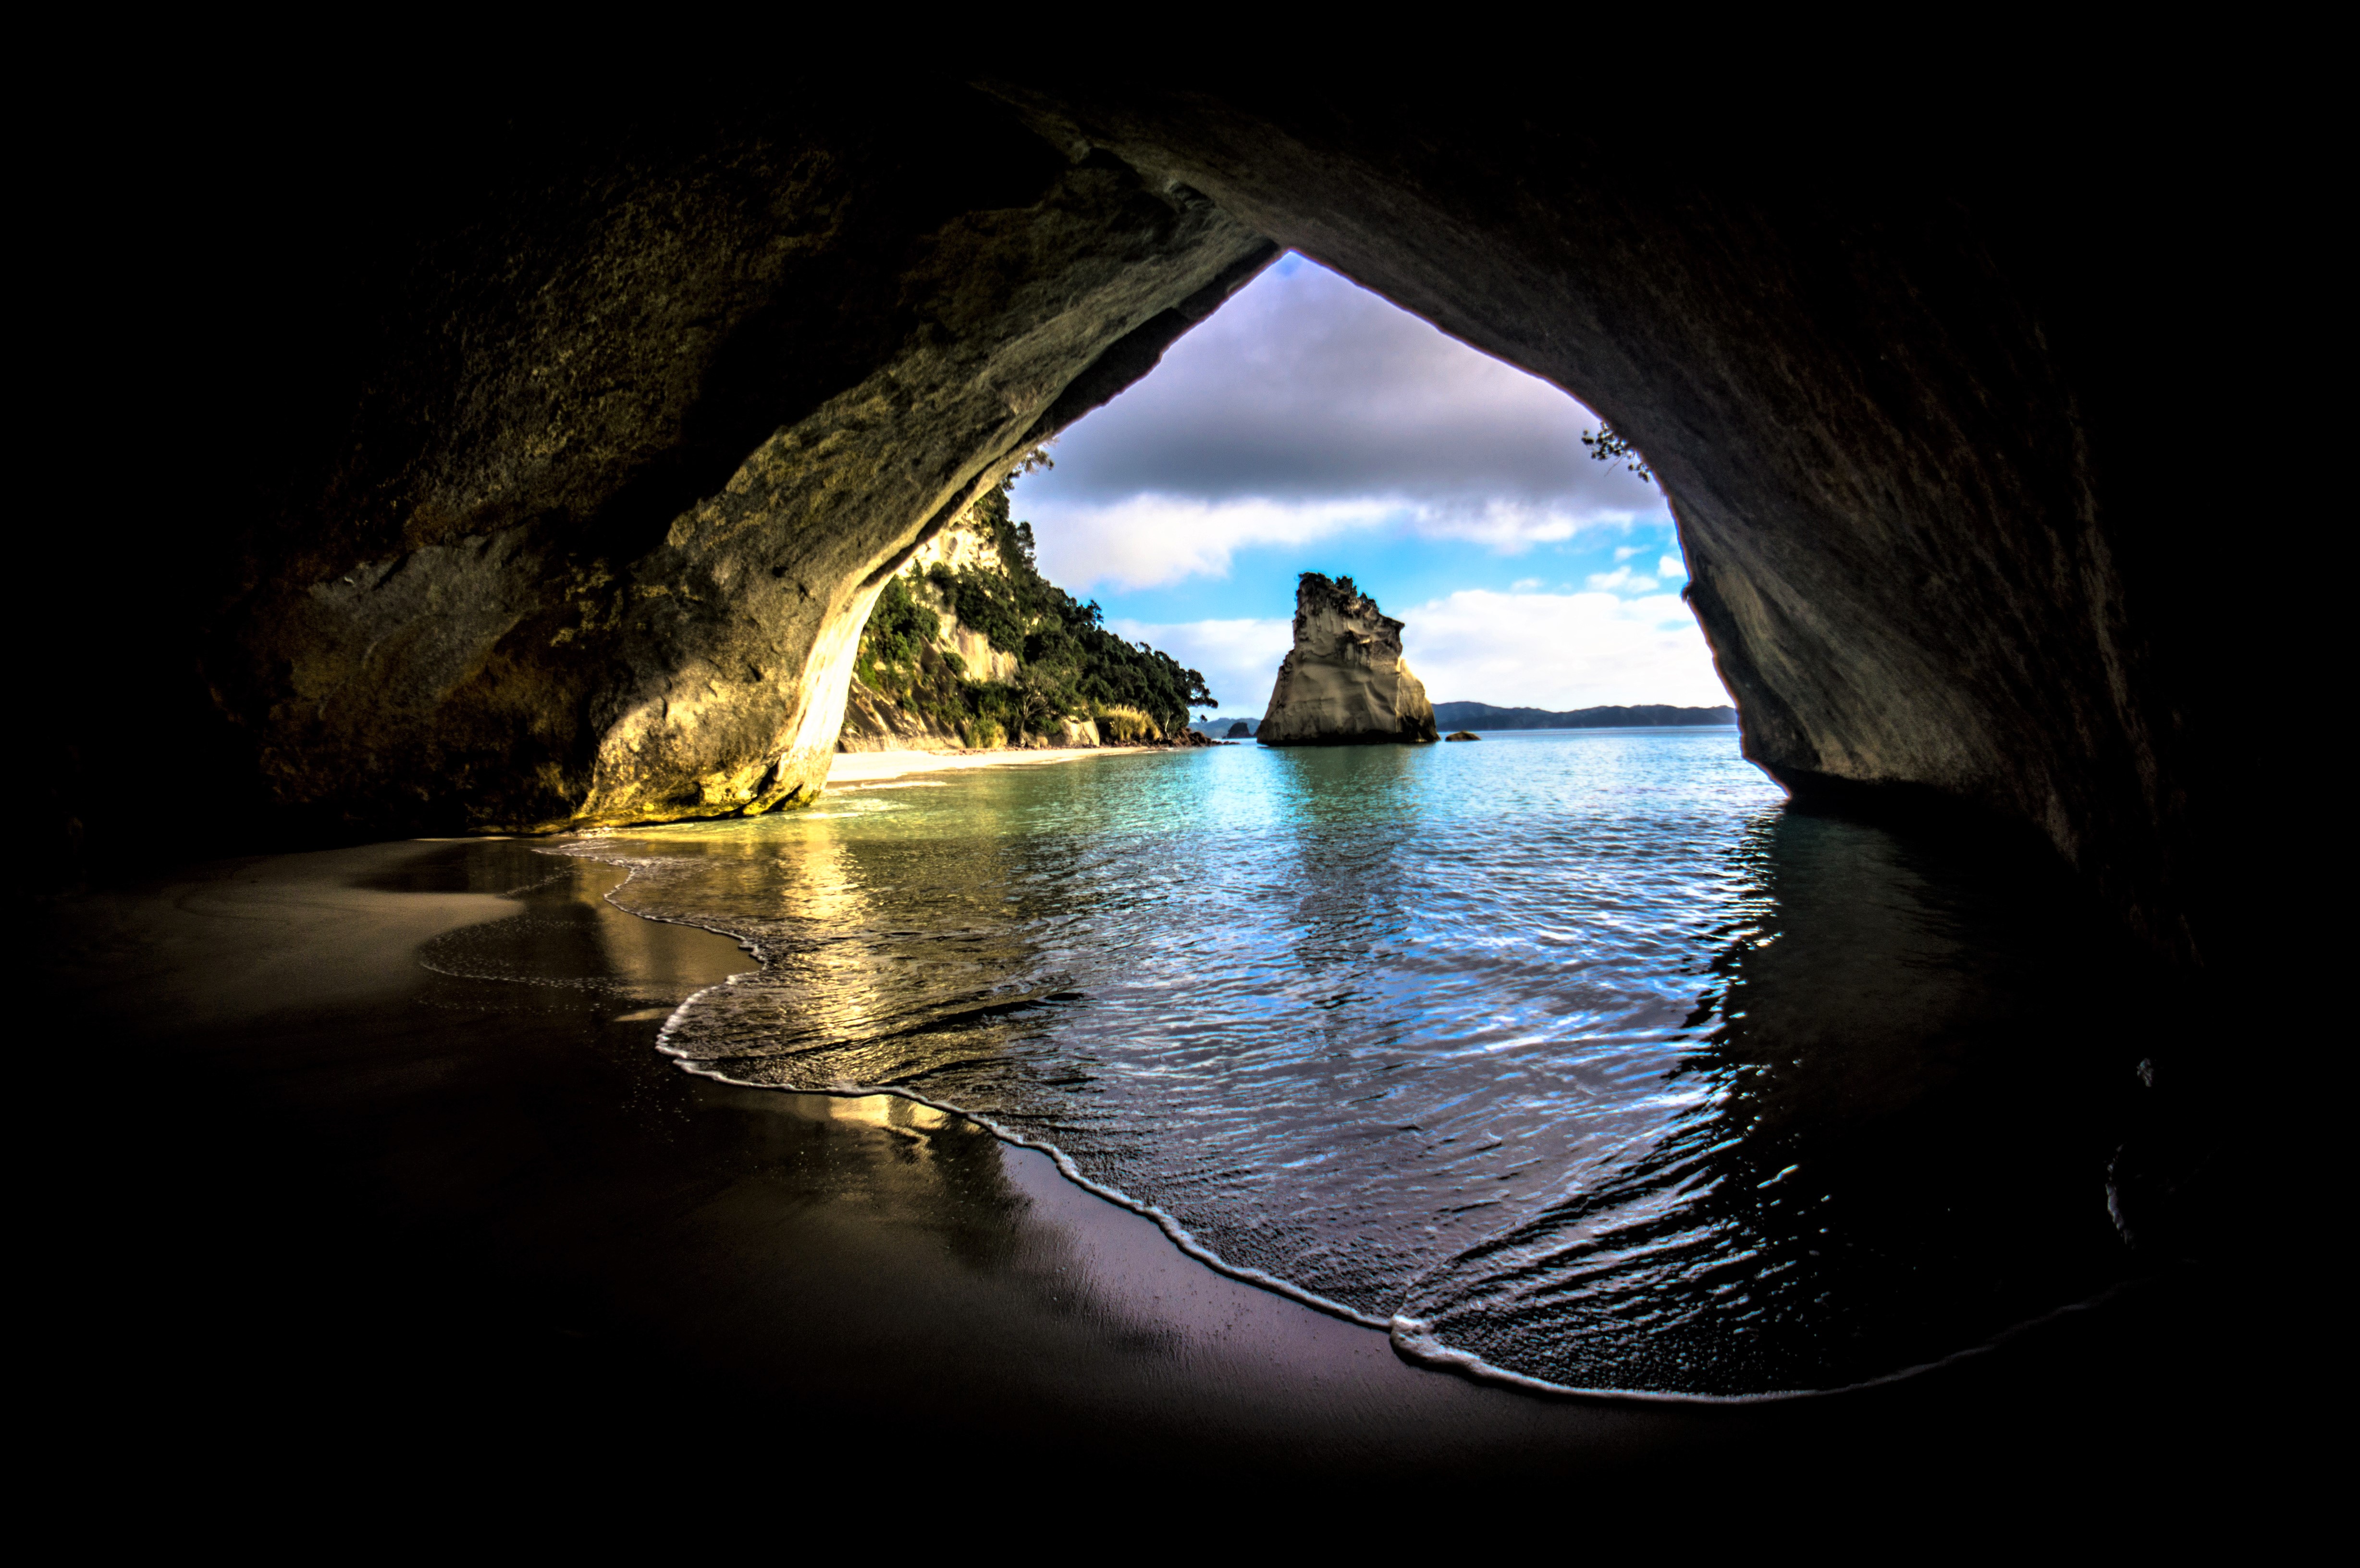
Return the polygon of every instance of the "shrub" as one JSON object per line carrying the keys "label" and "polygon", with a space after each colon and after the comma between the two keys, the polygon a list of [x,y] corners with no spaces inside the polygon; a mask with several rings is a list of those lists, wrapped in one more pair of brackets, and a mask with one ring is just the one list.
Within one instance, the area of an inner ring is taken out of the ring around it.
{"label": "shrub", "polygon": [[1095,713],[1101,738],[1106,741],[1131,744],[1162,738],[1162,730],[1150,715],[1137,707],[1124,704],[1099,704]]}

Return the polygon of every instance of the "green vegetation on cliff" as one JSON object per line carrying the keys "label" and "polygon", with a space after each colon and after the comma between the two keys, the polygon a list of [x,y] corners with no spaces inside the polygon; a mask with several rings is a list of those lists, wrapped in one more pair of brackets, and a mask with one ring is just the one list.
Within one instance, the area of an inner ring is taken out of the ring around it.
{"label": "green vegetation on cliff", "polygon": [[1040,574],[1031,526],[1011,517],[1007,484],[977,503],[972,520],[992,539],[1000,570],[932,565],[925,578],[961,624],[1019,661],[1011,680],[973,680],[957,656],[933,646],[942,623],[899,573],[888,582],[863,632],[855,671],[862,681],[944,730],[967,735],[974,745],[1058,732],[1068,720],[1107,719],[1106,738],[1143,738],[1141,715],[1165,736],[1185,728],[1190,706],[1214,703],[1201,673],[1143,644],[1132,644],[1104,628],[1099,605],[1077,601]]}

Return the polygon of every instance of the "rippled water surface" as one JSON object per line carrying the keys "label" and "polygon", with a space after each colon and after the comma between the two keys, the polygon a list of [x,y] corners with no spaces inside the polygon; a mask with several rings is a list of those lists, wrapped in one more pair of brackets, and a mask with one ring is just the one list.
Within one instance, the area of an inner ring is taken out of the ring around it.
{"label": "rippled water surface", "polygon": [[571,847],[634,868],[615,902],[747,939],[761,968],[694,998],[665,1028],[664,1045],[695,1070],[748,1084],[910,1093],[1063,1152],[1084,1178],[1161,1213],[1207,1256],[1392,1329],[1404,1349],[1571,1388],[1732,1395],[1852,1384],[1942,1356],[2109,1284],[2125,1266],[2106,1184],[2139,1045],[2106,1021],[2112,974],[2043,866],[1986,844],[1938,845],[1796,810],[1739,756],[1733,730],[1533,732],[1454,746],[1113,755],[837,791],[810,813],[605,836]]}

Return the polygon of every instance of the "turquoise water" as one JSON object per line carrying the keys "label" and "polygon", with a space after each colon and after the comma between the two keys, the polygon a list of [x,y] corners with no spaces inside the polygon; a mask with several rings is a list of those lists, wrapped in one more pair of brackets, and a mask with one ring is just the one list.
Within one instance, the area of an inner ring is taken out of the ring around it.
{"label": "turquoise water", "polygon": [[1390,1330],[1404,1354],[1564,1388],[1721,1396],[1844,1386],[1932,1361],[2104,1287],[2127,1268],[2106,1184],[2139,1042],[2108,1020],[2109,961],[2039,858],[1994,843],[1934,842],[1796,810],[1739,755],[1733,729],[1504,733],[1468,746],[1121,754],[837,790],[804,814],[617,833],[570,847],[633,868],[616,903],[744,939],[761,966],[683,1005],[661,1040],[686,1067],[736,1083],[819,1092],[899,1092],[977,1116],[1006,1136],[1054,1149],[1077,1178],[1150,1213],[1207,1261]]}

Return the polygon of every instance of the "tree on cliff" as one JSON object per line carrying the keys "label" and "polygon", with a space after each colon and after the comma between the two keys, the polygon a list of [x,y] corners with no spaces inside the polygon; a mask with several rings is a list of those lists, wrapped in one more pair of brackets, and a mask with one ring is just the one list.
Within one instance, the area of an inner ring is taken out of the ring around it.
{"label": "tree on cliff", "polygon": [[896,667],[915,667],[921,648],[941,632],[940,615],[912,596],[903,578],[898,572],[888,579],[864,628],[855,671],[872,687],[890,683],[884,671]]}
{"label": "tree on cliff", "polygon": [[1611,424],[1601,419],[1597,431],[1583,434],[1581,440],[1592,460],[1601,462],[1624,461],[1629,471],[1652,483],[1654,475],[1644,458],[1623,435],[1614,430]]}
{"label": "tree on cliff", "polygon": [[[926,645],[938,629],[938,619],[908,593],[899,575],[888,583],[863,635],[858,669],[862,680],[958,726],[977,719],[995,721],[1013,732],[1046,733],[1065,717],[1087,718],[1106,708],[1143,711],[1167,736],[1186,727],[1190,705],[1215,705],[1203,674],[1143,644],[1132,644],[1105,629],[1099,605],[1078,601],[1046,580],[1038,570],[1032,528],[1010,514],[1011,479],[977,503],[973,514],[998,549],[1000,571],[932,566],[926,577],[964,625],[1022,661],[1014,680],[1006,683],[969,681]],[[1046,466],[1046,454],[1037,453],[1031,466]]]}
{"label": "tree on cliff", "polygon": [[1022,726],[1033,729],[1048,717],[1086,714],[1102,706],[1132,706],[1148,713],[1167,735],[1186,726],[1188,706],[1214,703],[1203,675],[1144,644],[1134,645],[1104,629],[1100,606],[1077,600],[1043,577],[1037,566],[1035,540],[1030,524],[1011,517],[1009,502],[1010,485],[1004,485],[977,503],[974,515],[991,535],[1002,564],[1000,572],[934,566],[929,580],[945,594],[962,623],[982,633],[997,647],[1019,656],[1025,664],[1015,716]]}

